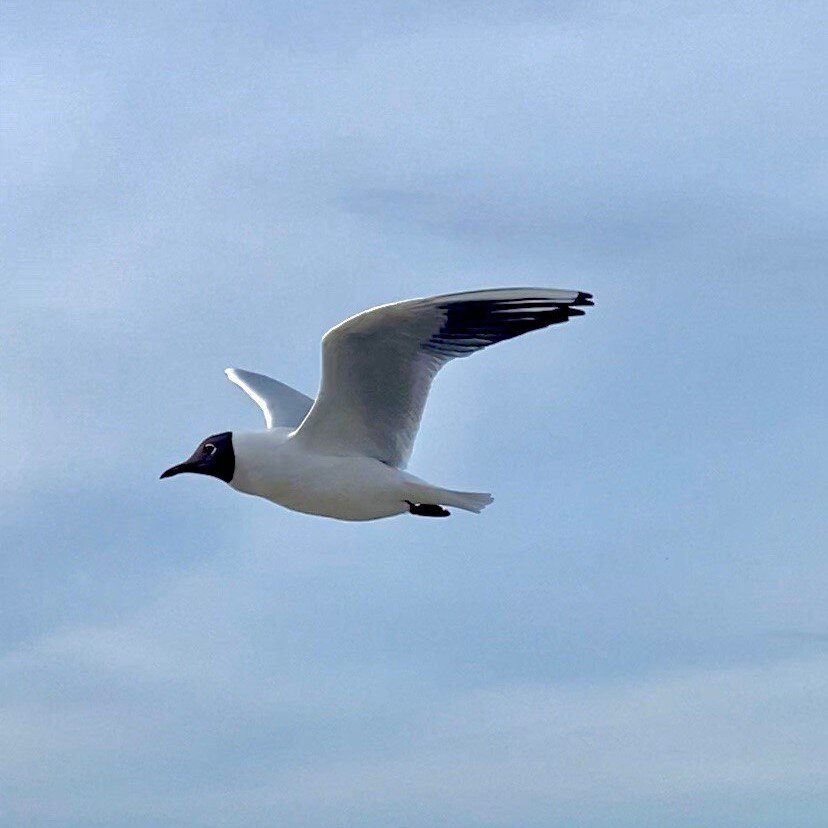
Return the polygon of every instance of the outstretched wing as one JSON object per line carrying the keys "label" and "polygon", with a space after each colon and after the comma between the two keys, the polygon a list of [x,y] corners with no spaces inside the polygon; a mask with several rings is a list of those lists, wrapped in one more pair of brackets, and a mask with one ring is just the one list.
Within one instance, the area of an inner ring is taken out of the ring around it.
{"label": "outstretched wing", "polygon": [[487,346],[584,314],[580,307],[592,305],[591,294],[576,291],[526,288],[507,288],[458,293],[379,306],[352,317],[327,332],[323,340],[323,366],[320,392],[310,412],[294,436],[311,452],[336,455],[368,455],[394,466],[403,467],[409,458],[433,376],[445,363],[456,357],[465,357]]}
{"label": "outstretched wing", "polygon": [[300,424],[313,405],[313,400],[300,392],[283,383],[261,374],[229,367],[225,372],[226,376],[248,394],[264,412],[267,428],[280,427],[289,427],[294,428]]}

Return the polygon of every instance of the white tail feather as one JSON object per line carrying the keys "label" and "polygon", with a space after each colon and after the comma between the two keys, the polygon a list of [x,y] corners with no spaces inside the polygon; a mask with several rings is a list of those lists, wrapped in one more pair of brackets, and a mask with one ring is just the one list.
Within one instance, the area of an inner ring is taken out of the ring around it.
{"label": "white tail feather", "polygon": [[440,490],[438,494],[440,505],[454,507],[475,513],[479,513],[487,506],[493,502],[493,498],[491,494],[487,493],[471,492],[465,492],[450,490]]}

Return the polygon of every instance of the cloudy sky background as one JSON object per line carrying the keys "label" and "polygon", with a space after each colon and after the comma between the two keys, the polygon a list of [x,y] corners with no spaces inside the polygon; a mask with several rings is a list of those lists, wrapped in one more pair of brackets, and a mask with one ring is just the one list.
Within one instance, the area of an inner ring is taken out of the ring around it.
{"label": "cloudy sky background", "polygon": [[[5,2],[0,13],[3,277],[0,311],[0,825],[68,828],[431,827],[820,827],[828,810],[828,572],[826,412],[826,84],[824,3],[197,3]],[[592,290],[598,304],[585,318],[451,364],[437,379],[410,468],[446,486],[494,491],[496,502],[485,514],[347,525],[298,515],[234,493],[212,478],[156,479],[211,432],[259,427],[260,413],[221,373],[229,365],[267,372],[312,394],[317,383],[321,332],[353,312],[399,298],[514,283]]]}

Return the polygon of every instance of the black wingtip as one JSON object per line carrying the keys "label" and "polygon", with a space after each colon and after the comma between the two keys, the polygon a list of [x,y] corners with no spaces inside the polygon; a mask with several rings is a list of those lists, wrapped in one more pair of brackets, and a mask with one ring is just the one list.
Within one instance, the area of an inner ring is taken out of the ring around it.
{"label": "black wingtip", "polygon": [[576,299],[570,304],[573,306],[594,306],[593,297],[592,293],[582,292],[578,292]]}

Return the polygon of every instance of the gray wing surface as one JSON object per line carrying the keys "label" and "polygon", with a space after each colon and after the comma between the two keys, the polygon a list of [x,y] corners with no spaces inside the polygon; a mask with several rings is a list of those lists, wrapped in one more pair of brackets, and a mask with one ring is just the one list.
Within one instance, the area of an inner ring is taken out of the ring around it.
{"label": "gray wing surface", "polygon": [[404,467],[409,458],[433,377],[451,359],[467,356],[493,344],[584,314],[582,307],[593,305],[590,294],[578,291],[536,288],[504,288],[458,293],[379,306],[349,318],[326,333],[323,339],[322,378],[319,395],[295,435],[308,451],[336,455],[367,455],[397,467]]}
{"label": "gray wing surface", "polygon": [[295,428],[300,424],[312,407],[313,400],[300,392],[281,382],[264,375],[240,369],[228,368],[225,372],[226,376],[252,398],[264,413],[267,428],[282,427]]}

